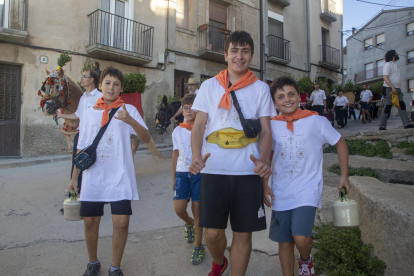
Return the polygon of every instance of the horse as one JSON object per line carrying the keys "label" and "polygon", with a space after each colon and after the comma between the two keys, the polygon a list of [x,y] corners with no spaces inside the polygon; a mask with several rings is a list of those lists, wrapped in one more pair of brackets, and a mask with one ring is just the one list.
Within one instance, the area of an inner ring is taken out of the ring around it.
{"label": "horse", "polygon": [[[177,101],[170,104],[168,104],[168,101],[166,96],[164,95],[159,107],[158,106],[158,111],[155,116],[155,131],[160,135],[167,131],[168,126],[171,124],[170,120],[179,109],[181,106],[181,102]],[[184,118],[182,114],[176,118],[176,122],[180,123],[183,122]],[[178,124],[174,124],[174,129],[177,125]]]}
{"label": "horse", "polygon": [[[77,84],[74,80],[67,76],[62,68],[58,67],[58,69],[52,72],[45,70],[47,76],[45,80],[42,84],[41,88],[38,92],[38,94],[41,98],[40,103],[43,113],[46,116],[54,115],[59,108],[62,113],[70,114],[75,112],[78,106],[81,97],[83,93],[82,89]],[[74,143],[74,139],[79,123],[79,119],[73,120],[66,119],[61,130],[65,135],[69,151],[71,153]],[[57,125],[58,124],[57,119],[55,119]]]}
{"label": "horse", "polygon": [[[83,94],[82,90],[74,80],[67,76],[62,68],[58,67],[58,69],[50,73],[48,70],[45,70],[47,76],[37,94],[41,97],[40,106],[45,116],[54,115],[59,108],[62,113],[70,114],[74,113],[77,109],[80,99]],[[74,137],[78,131],[77,129],[79,125],[79,119],[73,120],[65,119],[61,132],[65,135],[69,151],[72,155],[72,151],[74,144]],[[139,146],[138,137],[135,135],[131,135],[131,150],[134,156]],[[159,154],[154,151],[155,144],[150,149],[157,157]],[[57,125],[58,124],[57,119],[55,119]]]}

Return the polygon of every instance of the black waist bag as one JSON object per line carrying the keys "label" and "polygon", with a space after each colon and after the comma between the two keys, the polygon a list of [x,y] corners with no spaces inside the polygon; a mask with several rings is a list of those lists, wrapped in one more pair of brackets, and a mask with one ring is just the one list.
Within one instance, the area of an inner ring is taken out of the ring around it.
{"label": "black waist bag", "polygon": [[233,100],[233,103],[239,115],[240,119],[245,135],[249,138],[253,138],[257,137],[261,130],[261,125],[259,119],[245,119],[242,112],[238,101],[234,91],[231,91],[231,96]]}
{"label": "black waist bag", "polygon": [[108,123],[103,126],[99,131],[94,139],[93,143],[78,153],[76,155],[73,161],[76,167],[82,171],[86,170],[94,164],[96,160],[96,150],[100,140],[101,139],[109,124],[112,118],[116,112],[119,108],[120,107],[114,109],[113,108],[109,114],[109,118]]}

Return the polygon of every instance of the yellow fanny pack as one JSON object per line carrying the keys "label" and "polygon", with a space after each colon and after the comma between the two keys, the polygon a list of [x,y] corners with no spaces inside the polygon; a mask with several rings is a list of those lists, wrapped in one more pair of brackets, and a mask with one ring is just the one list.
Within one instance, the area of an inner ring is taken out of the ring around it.
{"label": "yellow fanny pack", "polygon": [[245,135],[244,131],[237,130],[232,128],[227,128],[211,133],[207,138],[207,143],[213,143],[223,148],[242,148],[247,146],[248,144],[257,142],[257,137],[253,138],[249,138]]}

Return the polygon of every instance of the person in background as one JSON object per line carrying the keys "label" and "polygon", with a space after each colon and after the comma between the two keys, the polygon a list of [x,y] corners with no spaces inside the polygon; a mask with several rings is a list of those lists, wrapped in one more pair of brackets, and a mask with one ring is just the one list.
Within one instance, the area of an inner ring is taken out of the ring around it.
{"label": "person in background", "polygon": [[323,113],[327,111],[326,100],[326,95],[324,90],[319,89],[319,83],[317,82],[315,82],[314,86],[315,90],[312,93],[309,99],[311,102],[312,106],[312,110],[318,112],[319,116],[323,116]]}
{"label": "person in background", "polygon": [[[188,84],[187,82],[189,94],[197,94],[198,90],[198,86],[200,83],[194,78],[189,78]],[[171,117],[170,121],[173,122],[175,121],[176,117],[177,117],[182,114],[182,105],[179,110]]]}
{"label": "person in background", "polygon": [[366,122],[368,118],[369,123],[371,123],[370,108],[370,102],[372,101],[373,97],[372,91],[368,90],[367,91],[367,87],[364,83],[363,87],[363,91],[361,91],[360,96],[360,100],[359,102],[361,106],[361,112],[363,116],[363,123],[367,123]]}
{"label": "person in background", "polygon": [[344,96],[343,97],[343,92],[341,89],[338,93],[338,95],[335,99],[334,103],[333,104],[333,109],[335,110],[337,118],[338,118],[339,124],[338,128],[340,129],[344,127],[345,126],[344,119],[345,118],[347,117],[347,109],[346,109],[349,104],[349,103],[348,99]]}

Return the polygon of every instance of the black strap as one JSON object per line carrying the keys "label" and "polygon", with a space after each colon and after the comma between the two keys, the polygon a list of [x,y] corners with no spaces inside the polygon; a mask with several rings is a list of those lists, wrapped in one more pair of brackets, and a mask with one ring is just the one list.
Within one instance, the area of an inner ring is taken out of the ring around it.
{"label": "black strap", "polygon": [[107,128],[111,120],[115,114],[116,112],[120,107],[118,107],[113,109],[112,109],[109,114],[109,119],[107,123],[102,127],[101,128],[94,139],[94,140],[91,146],[97,147],[101,138],[103,137],[103,135]]}
{"label": "black strap", "polygon": [[[240,121],[242,125],[244,125],[245,119],[240,106],[237,98],[235,94],[235,91],[231,91],[230,93],[233,101],[233,103],[239,115]],[[233,83],[229,82],[229,87],[227,88],[230,88],[232,84]]]}

